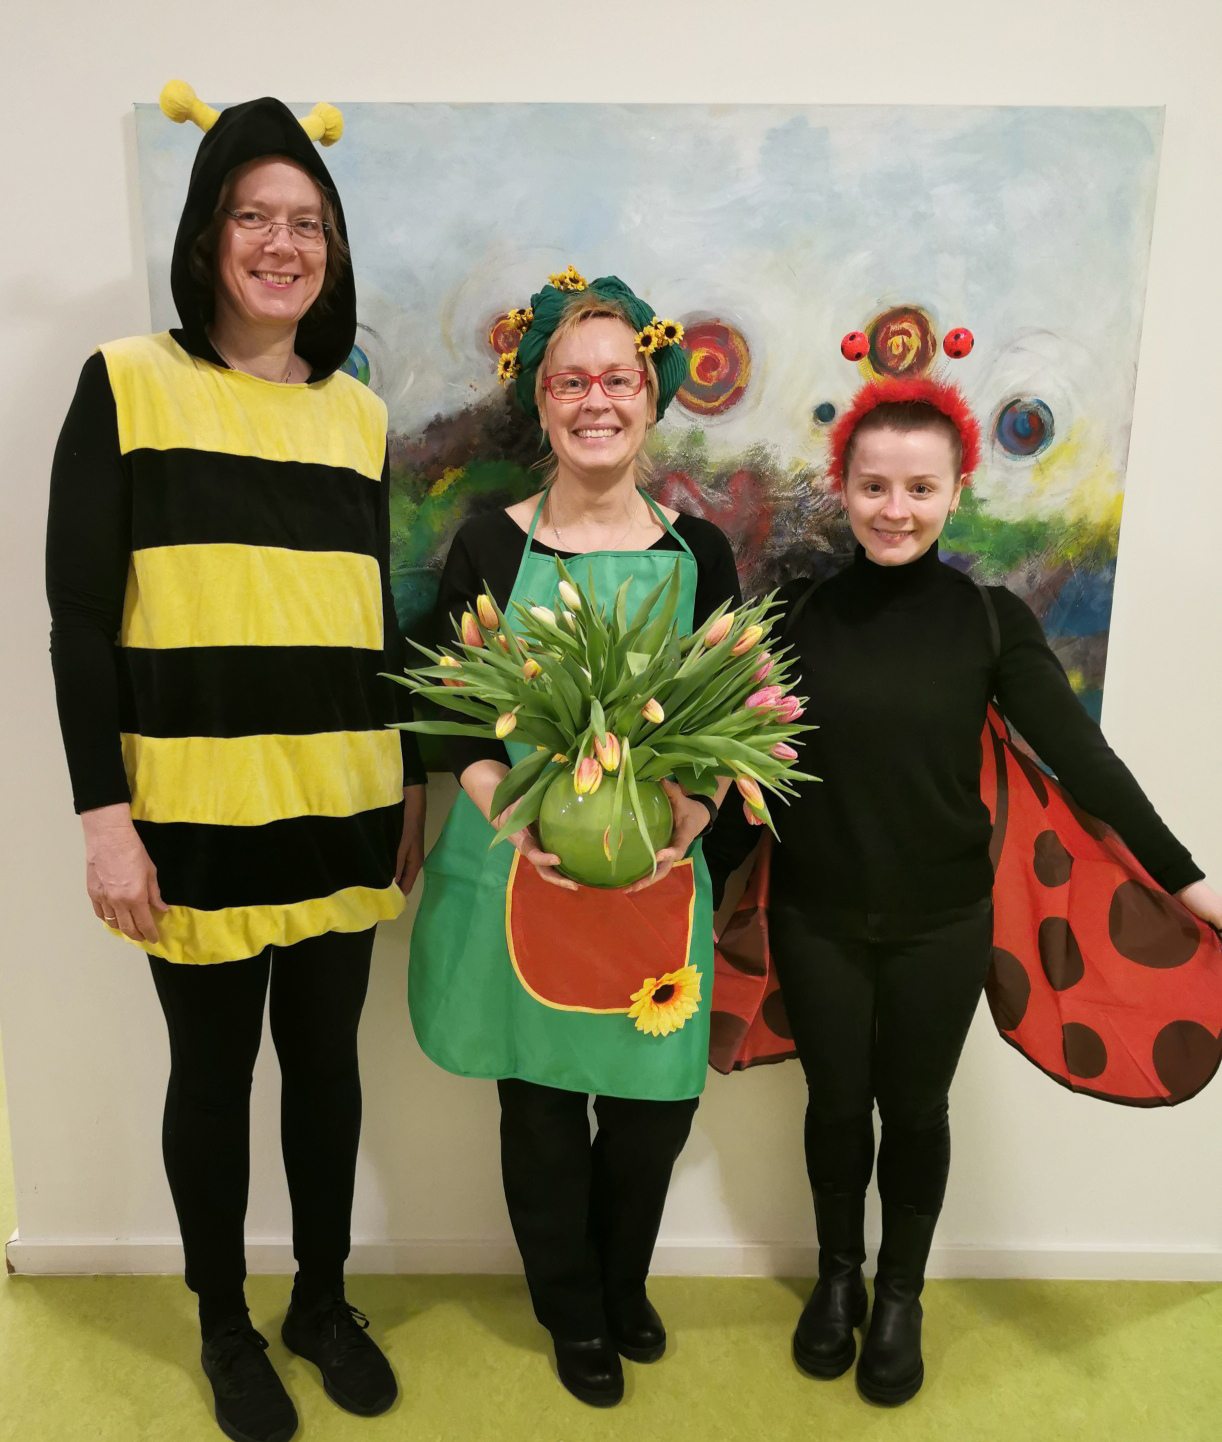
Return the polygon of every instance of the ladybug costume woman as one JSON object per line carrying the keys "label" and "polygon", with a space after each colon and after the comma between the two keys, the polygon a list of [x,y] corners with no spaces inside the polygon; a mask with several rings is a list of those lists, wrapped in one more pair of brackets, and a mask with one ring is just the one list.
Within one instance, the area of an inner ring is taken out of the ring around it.
{"label": "ladybug costume woman", "polygon": [[[802,766],[819,776],[779,818],[770,877],[755,889],[766,904],[771,960],[809,1090],[804,1145],[820,1243],[818,1280],[793,1336],[794,1361],[814,1378],[841,1376],[856,1356],[854,1330],[866,1321],[864,1201],[875,1159],[872,1111],[877,1101],[882,1122],[878,1166],[883,1225],[871,1316],[857,1368],[858,1389],[868,1401],[895,1406],[914,1396],[923,1382],[920,1291],[950,1168],[948,1090],[994,954],[993,818],[1005,793],[1009,755],[993,768],[995,803],[982,799],[981,736],[994,699],[1080,807],[1116,830],[1157,885],[1210,925],[1222,925],[1222,902],[1082,708],[1029,607],[1004,586],[981,587],[939,559],[937,541],[978,461],[979,427],[958,389],[934,379],[868,382],[832,432],[831,473],[858,545],[852,565],[819,587],[796,581],[782,595],[812,723]],[[734,807],[726,809],[705,846],[716,897],[758,837]],[[1208,931],[1177,907],[1203,948]],[[1209,984],[1222,997],[1222,967]]]}

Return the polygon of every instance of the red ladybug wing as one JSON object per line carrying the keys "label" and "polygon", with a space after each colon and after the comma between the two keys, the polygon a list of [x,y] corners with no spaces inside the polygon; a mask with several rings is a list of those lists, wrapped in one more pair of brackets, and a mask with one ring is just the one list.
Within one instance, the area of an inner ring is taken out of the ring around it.
{"label": "red ladybug wing", "polygon": [[1079,810],[1052,779],[997,732],[995,717],[984,730],[982,779],[994,769],[995,916],[994,957],[986,994],[1000,1034],[1049,1076],[1075,1091],[1134,1106],[1172,1105],[1192,1097],[1212,1078],[1222,1061],[1222,944],[1214,933],[1158,887],[1114,831]]}

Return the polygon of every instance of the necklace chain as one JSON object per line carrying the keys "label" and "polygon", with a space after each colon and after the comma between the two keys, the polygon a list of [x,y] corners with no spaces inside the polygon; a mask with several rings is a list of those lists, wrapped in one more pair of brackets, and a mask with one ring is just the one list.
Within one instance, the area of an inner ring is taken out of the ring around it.
{"label": "necklace chain", "polygon": [[[254,374],[238,365],[224,352],[213,338],[209,337],[213,346],[217,353],[230,369],[245,374]],[[283,376],[278,383],[283,385],[288,383],[296,361],[296,354],[291,352],[287,366]]]}
{"label": "necklace chain", "polygon": [[[559,543],[559,549],[572,554],[579,553],[564,540],[563,535],[555,520],[553,488],[549,486],[547,494],[546,506],[548,519],[547,523]],[[617,549],[632,528],[635,518],[629,505],[627,512],[628,519],[623,531],[608,545],[600,549],[612,550]]]}

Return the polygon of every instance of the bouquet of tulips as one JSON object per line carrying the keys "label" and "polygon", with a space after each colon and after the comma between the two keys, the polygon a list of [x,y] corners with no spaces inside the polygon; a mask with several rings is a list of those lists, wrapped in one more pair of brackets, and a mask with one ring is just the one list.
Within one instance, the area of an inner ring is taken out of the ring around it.
{"label": "bouquet of tulips", "polygon": [[563,872],[587,885],[623,886],[653,871],[656,851],[669,843],[673,816],[660,780],[672,776],[688,793],[714,794],[719,776],[734,778],[749,822],[773,827],[764,793],[793,794],[793,782],[811,779],[795,769],[802,702],[789,692],[787,654],[767,650],[776,606],[771,596],[733,612],[723,605],[700,629],[682,638],[674,621],[679,594],[679,566],[628,617],[626,582],[609,607],[599,604],[592,582],[584,591],[557,558],[559,610],[516,603],[512,626],[486,590],[456,624],[457,645],[436,651],[416,646],[431,663],[394,678],[420,695],[468,719],[421,720],[402,724],[421,733],[511,738],[534,748],[513,765],[496,790],[490,812],[501,819],[492,845],[534,823],[544,849],[559,855]]}

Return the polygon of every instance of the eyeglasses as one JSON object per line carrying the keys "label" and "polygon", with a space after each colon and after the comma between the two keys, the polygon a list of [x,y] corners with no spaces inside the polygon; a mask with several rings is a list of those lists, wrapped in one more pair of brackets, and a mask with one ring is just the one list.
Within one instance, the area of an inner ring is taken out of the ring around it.
{"label": "eyeglasses", "polygon": [[544,376],[544,385],[550,395],[558,401],[575,401],[585,398],[596,383],[608,399],[632,398],[641,392],[646,373],[644,369],[616,368],[597,375],[576,371],[566,371]]}
{"label": "eyeglasses", "polygon": [[260,212],[252,210],[232,211],[222,207],[222,212],[233,220],[241,231],[253,237],[259,235],[269,240],[276,230],[282,228],[286,229],[297,246],[304,249],[317,248],[326,245],[331,228],[328,222],[312,217],[299,217],[290,221],[273,220]]}

